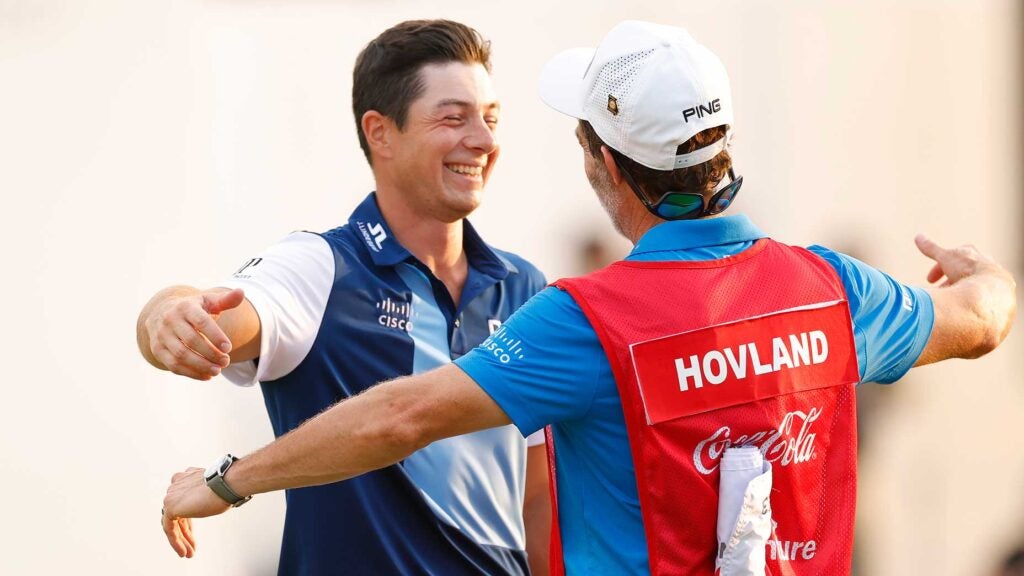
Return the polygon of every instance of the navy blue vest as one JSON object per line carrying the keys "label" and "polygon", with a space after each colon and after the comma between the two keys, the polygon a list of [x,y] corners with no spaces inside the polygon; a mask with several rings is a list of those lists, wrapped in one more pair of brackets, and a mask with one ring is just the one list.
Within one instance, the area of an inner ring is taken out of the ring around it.
{"label": "navy blue vest", "polygon": [[[372,193],[354,212],[349,224],[320,235],[332,247],[335,263],[335,278],[322,323],[310,352],[294,371],[279,379],[260,383],[275,435],[279,437],[336,402],[356,394],[377,383],[423,369],[409,324],[421,321],[445,322],[447,326],[447,346],[453,360],[479,344],[520,305],[544,286],[543,276],[531,265],[516,256],[489,248],[466,221],[464,244],[471,269],[457,309],[443,284],[396,241],[381,216]],[[291,490],[286,493],[287,510],[278,572],[284,575],[350,574],[367,575],[527,575],[525,552],[500,546],[480,544],[436,516],[401,463],[336,484]]]}

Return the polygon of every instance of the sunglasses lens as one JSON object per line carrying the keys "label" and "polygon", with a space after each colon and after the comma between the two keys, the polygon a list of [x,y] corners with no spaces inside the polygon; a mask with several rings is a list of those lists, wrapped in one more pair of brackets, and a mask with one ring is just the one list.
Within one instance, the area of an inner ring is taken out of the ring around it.
{"label": "sunglasses lens", "polygon": [[708,213],[715,214],[720,213],[729,207],[739,190],[742,184],[742,177],[735,178],[729,185],[724,188],[711,199],[711,206]]}
{"label": "sunglasses lens", "polygon": [[668,220],[679,219],[688,215],[701,212],[703,205],[702,199],[699,195],[679,194],[668,194],[656,207],[658,214],[663,218]]}

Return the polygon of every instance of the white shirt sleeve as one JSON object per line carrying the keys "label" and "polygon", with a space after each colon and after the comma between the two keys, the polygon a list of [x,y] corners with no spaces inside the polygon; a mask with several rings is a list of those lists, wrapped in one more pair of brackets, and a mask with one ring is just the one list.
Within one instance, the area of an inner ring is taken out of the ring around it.
{"label": "white shirt sleeve", "polygon": [[334,280],[335,265],[333,253],[326,241],[317,234],[296,231],[247,262],[224,283],[225,287],[243,289],[246,297],[256,310],[261,323],[260,352],[258,362],[250,361],[232,364],[221,372],[232,383],[242,386],[250,386],[261,381],[271,381],[287,375],[299,365],[311,349],[321,325]]}

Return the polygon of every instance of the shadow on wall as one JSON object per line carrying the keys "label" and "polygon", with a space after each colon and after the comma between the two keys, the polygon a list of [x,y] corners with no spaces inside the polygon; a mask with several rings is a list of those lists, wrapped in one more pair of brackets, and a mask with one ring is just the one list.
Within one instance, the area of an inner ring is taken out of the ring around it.
{"label": "shadow on wall", "polygon": [[613,243],[606,238],[596,234],[591,234],[580,244],[574,267],[577,273],[581,275],[589,273],[605,267],[625,256]]}
{"label": "shadow on wall", "polygon": [[[1020,540],[1008,553],[995,573],[995,576],[1024,576],[1024,540]],[[1018,184],[1021,188],[1015,196],[1020,204],[1021,217],[1019,221],[1024,222],[1024,202],[1019,202],[1024,196],[1024,178],[1018,178]],[[1017,10],[1018,30],[1024,30],[1024,3],[1017,3]],[[1018,113],[1020,124],[1018,131],[1018,141],[1024,141],[1024,114]],[[1024,56],[1024,34],[1018,34],[1016,37],[1018,45],[1017,53]],[[1017,274],[1024,272],[1024,251],[1020,251],[1019,256],[1020,260],[1017,264],[1016,270]],[[1024,95],[1024,74],[1018,74],[1018,95]],[[1021,529],[1017,531],[1018,535],[1024,533],[1024,518],[1022,518]],[[1021,227],[1021,245],[1024,245],[1024,227]]]}
{"label": "shadow on wall", "polygon": [[1018,548],[1010,553],[1006,558],[996,576],[1024,576],[1024,542]]}

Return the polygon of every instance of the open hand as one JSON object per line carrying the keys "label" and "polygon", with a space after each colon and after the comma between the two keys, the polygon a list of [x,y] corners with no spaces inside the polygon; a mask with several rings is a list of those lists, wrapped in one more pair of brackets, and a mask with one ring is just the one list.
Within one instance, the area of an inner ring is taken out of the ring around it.
{"label": "open hand", "polygon": [[171,372],[199,380],[208,380],[218,375],[230,362],[231,342],[215,321],[220,313],[238,306],[245,300],[243,290],[212,289],[190,295],[169,298],[150,314],[145,323],[151,355]]}
{"label": "open hand", "polygon": [[190,558],[194,555],[196,543],[192,528],[191,519],[221,514],[229,509],[230,505],[214,493],[206,484],[203,468],[189,468],[182,472],[174,474],[164,499],[162,514],[162,527],[170,545],[180,556]]}
{"label": "open hand", "polygon": [[1009,274],[997,263],[993,259],[977,250],[973,245],[966,245],[954,248],[943,248],[923,234],[918,234],[915,238],[915,242],[919,250],[926,256],[936,262],[927,275],[927,282],[936,283],[945,277],[946,279],[942,286],[950,286],[965,278],[976,274],[981,271],[1001,272],[1007,275]]}

